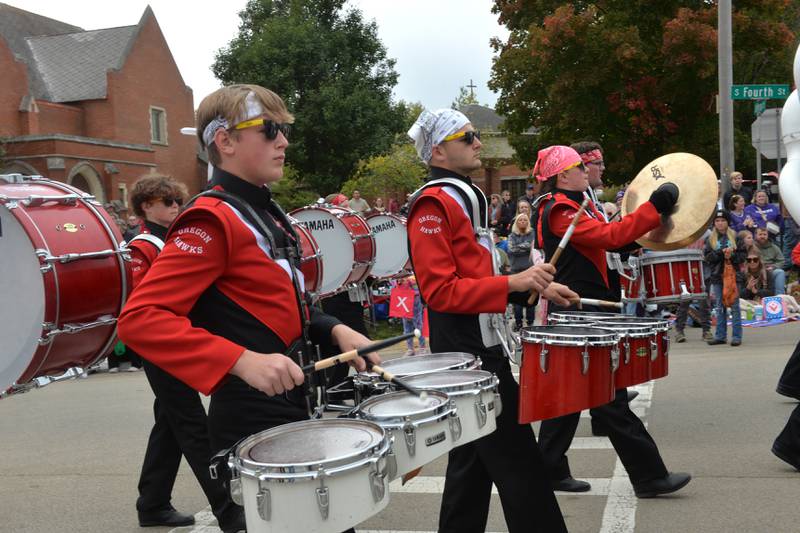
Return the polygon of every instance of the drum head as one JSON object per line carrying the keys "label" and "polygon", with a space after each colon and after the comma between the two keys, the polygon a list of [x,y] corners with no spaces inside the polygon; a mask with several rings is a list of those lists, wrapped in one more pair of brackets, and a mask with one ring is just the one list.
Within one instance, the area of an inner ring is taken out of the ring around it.
{"label": "drum head", "polygon": [[[27,368],[39,346],[38,341],[42,334],[45,308],[45,300],[43,274],[32,243],[22,226],[6,207],[0,206],[0,296],[0,338],[3,344],[0,354],[0,391],[4,391],[14,384]],[[27,215],[18,207],[20,216]]]}
{"label": "drum head", "polygon": [[365,421],[342,419],[306,421],[284,425],[255,435],[242,444],[237,453],[240,457],[254,463],[267,466],[299,466],[313,464],[335,463],[362,456],[366,452],[381,444],[384,438],[383,429]]}
{"label": "drum head", "polygon": [[449,371],[439,372],[407,377],[404,381],[409,385],[424,390],[442,390],[448,393],[454,389],[463,389],[467,387],[474,387],[478,388],[494,383],[494,375],[490,372],[482,370],[447,370]]}
{"label": "drum head", "polygon": [[543,342],[556,345],[581,345],[585,344],[599,346],[615,344],[618,340],[617,332],[602,329],[599,327],[579,325],[555,325],[553,326],[534,326],[526,327],[521,330],[521,339],[525,342],[538,343]]}
{"label": "drum head", "polygon": [[382,214],[369,217],[367,221],[373,233],[376,244],[376,251],[375,262],[371,270],[371,275],[380,278],[392,277],[404,270],[409,258],[406,226],[404,221],[399,217],[392,215]]}
{"label": "drum head", "polygon": [[448,397],[444,394],[431,391],[424,400],[408,392],[400,392],[384,395],[380,395],[369,399],[359,406],[359,411],[370,417],[380,418],[393,417],[413,417],[414,415],[425,414],[448,402]]}
{"label": "drum head", "polygon": [[387,371],[400,377],[416,375],[453,369],[467,368],[475,362],[475,356],[469,354],[457,352],[452,352],[448,353],[438,353],[404,357],[385,361],[380,365]]}
{"label": "drum head", "polygon": [[559,323],[570,322],[581,322],[594,321],[603,318],[610,318],[623,316],[618,313],[583,311],[563,311],[561,312],[553,312],[548,315],[548,320]]}
{"label": "drum head", "polygon": [[306,208],[292,212],[291,215],[305,226],[315,239],[322,255],[323,271],[322,282],[318,292],[322,295],[332,294],[340,290],[350,276],[353,269],[355,253],[353,239],[344,223],[329,209]]}

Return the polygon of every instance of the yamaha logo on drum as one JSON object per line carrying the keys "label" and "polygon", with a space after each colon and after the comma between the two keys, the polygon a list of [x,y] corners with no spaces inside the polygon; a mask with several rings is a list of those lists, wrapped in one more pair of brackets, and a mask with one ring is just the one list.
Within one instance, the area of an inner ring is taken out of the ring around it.
{"label": "yamaha logo on drum", "polygon": [[394,220],[390,220],[377,225],[371,227],[374,234],[380,233],[386,230],[391,229],[396,227],[396,224]]}
{"label": "yamaha logo on drum", "polygon": [[446,435],[444,431],[441,432],[426,438],[425,442],[426,446],[430,447],[431,446],[446,440]]}
{"label": "yamaha logo on drum", "polygon": [[636,356],[639,357],[647,357],[648,353],[648,349],[644,347],[640,347],[636,349]]}
{"label": "yamaha logo on drum", "polygon": [[306,228],[313,232],[315,231],[332,230],[334,229],[334,223],[332,219],[322,219],[318,220],[310,220],[301,222]]}

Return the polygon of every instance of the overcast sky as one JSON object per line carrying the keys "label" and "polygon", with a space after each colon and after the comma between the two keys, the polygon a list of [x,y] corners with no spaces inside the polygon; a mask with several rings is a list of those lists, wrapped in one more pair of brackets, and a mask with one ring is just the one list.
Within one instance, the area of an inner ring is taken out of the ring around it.
{"label": "overcast sky", "polygon": [[[408,101],[420,101],[428,108],[448,107],[458,93],[459,87],[468,85],[471,79],[477,87],[475,93],[482,104],[493,105],[497,97],[486,86],[490,73],[492,52],[489,46],[490,37],[508,35],[491,12],[492,0],[350,0],[350,4],[361,9],[367,20],[375,19],[379,27],[379,36],[387,48],[389,56],[397,60],[396,68],[400,75],[395,91],[396,98]],[[149,3],[154,12],[186,83],[194,90],[195,105],[207,94],[220,86],[209,69],[216,51],[227,44],[237,34],[239,21],[238,13],[246,4],[246,0],[194,0],[190,2],[171,0],[127,0],[123,2],[110,2],[106,0],[4,0],[7,4],[90,30],[136,24]]]}

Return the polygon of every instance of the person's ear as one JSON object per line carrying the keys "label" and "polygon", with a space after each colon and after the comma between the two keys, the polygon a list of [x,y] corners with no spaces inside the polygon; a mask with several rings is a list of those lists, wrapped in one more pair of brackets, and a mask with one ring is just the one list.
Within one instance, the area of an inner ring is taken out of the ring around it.
{"label": "person's ear", "polygon": [[214,143],[219,153],[231,156],[235,154],[235,148],[233,136],[229,131],[223,128],[219,128],[215,133],[214,138]]}

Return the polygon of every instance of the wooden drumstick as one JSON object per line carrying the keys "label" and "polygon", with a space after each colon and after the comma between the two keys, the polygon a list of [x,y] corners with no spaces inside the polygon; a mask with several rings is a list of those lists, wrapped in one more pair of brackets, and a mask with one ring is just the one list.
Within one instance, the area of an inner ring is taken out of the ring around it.
{"label": "wooden drumstick", "polygon": [[[555,266],[562,253],[569,241],[580,219],[588,205],[589,200],[588,198],[584,198],[570,225],[559,243],[557,249],[548,263]],[[534,291],[528,299],[528,305],[533,305],[536,299],[537,294]]]}
{"label": "wooden drumstick", "polygon": [[622,309],[624,305],[620,302],[616,302],[596,299],[584,298],[580,298],[578,305],[578,309],[582,309],[582,305],[587,305],[601,307],[609,307],[613,308]]}
{"label": "wooden drumstick", "polygon": [[423,401],[427,399],[428,395],[426,391],[418,389],[409,385],[402,380],[378,365],[374,364],[368,360],[367,363],[368,370],[375,372],[383,379],[388,382],[394,383],[396,385],[400,388],[405,390],[417,396]]}
{"label": "wooden drumstick", "polygon": [[381,350],[405,340],[414,337],[419,338],[422,334],[417,328],[413,332],[393,337],[369,344],[360,348],[329,357],[302,367],[303,373],[308,373],[326,369],[341,363],[347,362],[363,355]]}

